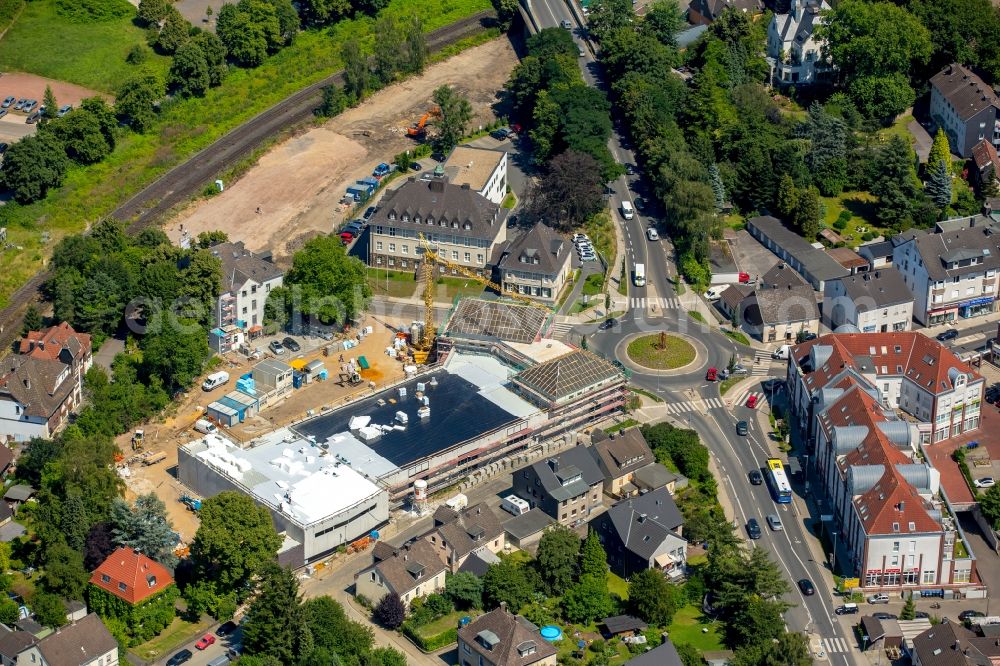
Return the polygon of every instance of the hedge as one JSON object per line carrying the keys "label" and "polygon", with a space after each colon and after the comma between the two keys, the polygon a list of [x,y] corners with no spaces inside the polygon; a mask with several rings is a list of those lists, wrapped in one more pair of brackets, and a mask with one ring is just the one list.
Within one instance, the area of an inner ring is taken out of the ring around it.
{"label": "hedge", "polygon": [[417,629],[407,622],[403,624],[402,629],[404,635],[420,648],[423,652],[432,652],[457,642],[457,628],[453,627],[439,634],[426,638],[419,635]]}

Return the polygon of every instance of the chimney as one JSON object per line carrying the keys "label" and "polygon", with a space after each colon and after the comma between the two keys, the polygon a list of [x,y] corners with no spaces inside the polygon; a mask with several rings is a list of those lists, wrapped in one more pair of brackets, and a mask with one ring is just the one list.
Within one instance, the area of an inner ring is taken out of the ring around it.
{"label": "chimney", "polygon": [[501,601],[500,604],[500,608],[504,611],[506,611],[506,603],[505,601]]}
{"label": "chimney", "polygon": [[444,181],[440,180],[433,180],[429,182],[429,190],[433,192],[444,193]]}
{"label": "chimney", "polygon": [[647,514],[643,513],[638,516],[637,522],[642,523],[644,523],[647,516]]}
{"label": "chimney", "polygon": [[558,460],[554,458],[548,460],[548,463],[550,467],[553,472],[558,472],[559,466]]}
{"label": "chimney", "polygon": [[23,384],[26,389],[30,389],[30,378],[26,377],[23,380]]}
{"label": "chimney", "polygon": [[464,183],[460,186],[464,190],[470,190],[470,184],[468,183]]}

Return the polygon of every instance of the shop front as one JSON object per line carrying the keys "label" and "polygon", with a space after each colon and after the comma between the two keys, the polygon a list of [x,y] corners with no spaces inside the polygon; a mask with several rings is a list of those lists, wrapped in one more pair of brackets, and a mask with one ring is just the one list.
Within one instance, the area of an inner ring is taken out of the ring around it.
{"label": "shop front", "polygon": [[958,305],[959,316],[964,319],[990,314],[994,311],[994,297],[990,296],[970,300]]}

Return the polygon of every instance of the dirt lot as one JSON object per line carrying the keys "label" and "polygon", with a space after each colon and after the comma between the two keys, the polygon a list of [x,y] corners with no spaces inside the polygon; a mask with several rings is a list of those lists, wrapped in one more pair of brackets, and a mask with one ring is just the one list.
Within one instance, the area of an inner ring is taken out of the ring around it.
{"label": "dirt lot", "polygon": [[430,67],[424,75],[401,82],[378,93],[360,106],[348,110],[319,128],[311,129],[283,143],[261,158],[258,164],[220,195],[194,203],[167,226],[167,234],[176,242],[184,228],[193,236],[205,230],[224,230],[232,240],[243,240],[251,251],[270,250],[278,262],[287,258],[310,237],[331,231],[345,213],[339,203],[347,185],[370,174],[374,166],[415,145],[405,135],[404,128],[414,123],[431,105],[432,90],[447,83],[454,86],[457,92],[468,97],[475,113],[471,128],[494,121],[491,105],[518,60],[507,38],[500,38]]}
{"label": "dirt lot", "polygon": [[[76,106],[84,98],[98,96],[108,97],[92,90],[76,85],[31,74],[12,72],[14,73],[0,73],[0,100],[8,96],[37,100],[40,105],[43,101],[46,85],[50,86],[59,105],[70,104]],[[35,132],[37,125],[30,125],[25,122],[27,115],[15,110],[11,106],[7,115],[0,119],[0,140],[9,143]]]}
{"label": "dirt lot", "polygon": [[[384,350],[391,342],[395,332],[370,316],[363,325],[372,325],[375,331],[357,346],[344,353],[345,360],[365,355],[372,368],[361,373],[365,383],[359,386],[340,386],[337,376],[339,351],[324,359],[322,355],[322,345],[331,344],[315,338],[303,340],[303,352],[294,357],[308,360],[323,359],[331,376],[328,381],[314,383],[292,392],[282,401],[264,409],[261,414],[236,427],[228,434],[236,441],[246,442],[266,431],[304,419],[310,411],[317,413],[326,408],[338,406],[359,395],[371,393],[366,382],[374,382],[380,388],[403,377],[402,365],[384,354]],[[251,370],[252,364],[235,362],[237,357],[231,356],[222,368],[229,372],[231,379],[226,385],[207,393],[196,387],[180,399],[173,415],[160,422],[144,426],[147,451],[163,451],[168,457],[162,462],[148,467],[137,463],[129,466],[130,476],[126,479],[127,496],[130,500],[141,494],[155,492],[166,505],[169,518],[185,543],[189,543],[198,528],[197,517],[180,502],[181,496],[190,492],[177,481],[177,447],[200,436],[192,428],[194,421],[199,418],[208,404],[235,389],[235,379]],[[117,440],[121,451],[130,454],[130,432]]]}

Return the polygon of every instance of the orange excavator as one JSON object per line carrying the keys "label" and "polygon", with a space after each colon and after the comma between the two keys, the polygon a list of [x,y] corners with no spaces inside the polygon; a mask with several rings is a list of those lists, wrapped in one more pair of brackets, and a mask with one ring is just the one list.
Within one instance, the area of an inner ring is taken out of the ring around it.
{"label": "orange excavator", "polygon": [[406,130],[409,137],[416,139],[423,139],[426,135],[426,123],[433,117],[437,118],[440,114],[440,109],[436,107],[422,115],[418,122]]}

